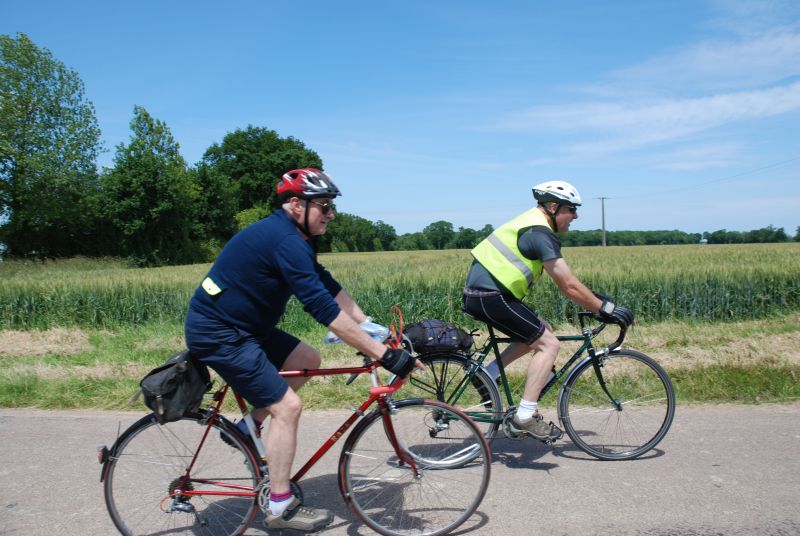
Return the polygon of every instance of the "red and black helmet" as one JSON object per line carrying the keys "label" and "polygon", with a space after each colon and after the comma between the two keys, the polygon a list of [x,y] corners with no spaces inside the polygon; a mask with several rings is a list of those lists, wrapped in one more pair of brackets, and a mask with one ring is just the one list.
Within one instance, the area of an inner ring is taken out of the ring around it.
{"label": "red and black helmet", "polygon": [[334,198],[342,194],[327,174],[315,168],[302,168],[300,169],[292,170],[285,173],[277,185],[277,193],[280,200],[284,201],[289,198],[294,197],[302,199],[311,199],[321,197],[329,197]]}

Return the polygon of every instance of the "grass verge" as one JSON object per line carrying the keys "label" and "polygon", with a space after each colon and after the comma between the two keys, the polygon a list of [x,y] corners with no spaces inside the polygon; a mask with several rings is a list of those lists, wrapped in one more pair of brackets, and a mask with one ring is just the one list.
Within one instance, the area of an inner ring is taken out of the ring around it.
{"label": "grass verge", "polygon": [[[131,409],[140,411],[145,407],[139,402],[132,407],[127,403],[138,390],[138,380],[149,370],[183,347],[180,324],[166,322],[111,331],[100,330],[73,332],[0,332],[0,407]],[[638,327],[627,341],[629,346],[655,357],[669,373],[676,388],[679,404],[700,403],[774,403],[800,400],[800,313],[764,320],[729,323],[662,323]],[[365,398],[369,385],[368,378],[360,378],[352,385],[345,385],[346,376],[314,378],[300,393],[307,408],[336,408],[354,406]],[[325,366],[349,366],[361,362],[347,346],[319,346]],[[528,359],[523,359],[511,366],[512,384],[522,385]],[[321,341],[325,329],[320,327],[298,335],[307,342]],[[553,405],[556,394],[555,389],[543,401],[543,405]],[[569,326],[560,326],[557,333],[575,331]],[[571,349],[565,344],[561,354],[568,355]]]}

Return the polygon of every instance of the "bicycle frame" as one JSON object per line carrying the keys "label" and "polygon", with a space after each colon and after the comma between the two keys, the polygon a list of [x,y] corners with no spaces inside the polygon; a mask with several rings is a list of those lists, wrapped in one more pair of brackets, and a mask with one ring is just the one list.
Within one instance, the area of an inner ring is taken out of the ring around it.
{"label": "bicycle frame", "polygon": [[[382,385],[377,373],[379,366],[376,362],[365,359],[365,365],[358,367],[330,368],[326,369],[310,369],[291,371],[280,371],[281,375],[287,378],[325,376],[351,374],[351,382],[358,374],[367,373],[371,375],[373,386],[369,391],[369,396],[322,445],[296,473],[290,480],[297,482],[319,461],[358,419],[364,416],[368,408],[377,402],[388,437],[399,459],[405,463],[419,476],[419,470],[413,458],[399,446],[389,414],[390,406],[387,398],[402,387],[404,382],[400,380],[390,385]],[[208,425],[189,465],[186,471],[180,480],[182,484],[191,481],[191,471],[215,420],[223,418],[220,414],[222,405],[230,387],[226,384],[214,394],[207,418]],[[197,481],[218,486],[221,491],[198,491],[184,488],[180,493],[181,498],[204,495],[255,497],[260,490],[218,481]],[[261,458],[259,466],[262,478],[266,473],[267,458],[263,444],[251,425],[250,430],[257,449],[257,455]],[[238,393],[232,391],[243,416],[249,416],[246,402]]]}
{"label": "bicycle frame", "polygon": [[[594,349],[593,338],[604,329],[607,324],[600,324],[597,328],[591,329],[585,325],[585,318],[592,317],[591,313],[585,312],[579,312],[579,318],[581,329],[581,335],[557,335],[558,341],[568,341],[583,342],[580,346],[560,369],[553,371],[554,375],[547,381],[540,394],[540,399],[555,385],[559,383],[563,377],[572,371],[577,361],[581,362],[586,359],[592,359],[596,375],[603,390],[615,406],[619,407],[618,401],[609,393],[600,368],[599,355],[606,355],[618,347],[624,338],[626,330],[621,328],[620,334],[616,341],[599,353]],[[481,367],[489,354],[493,353],[498,363],[500,383],[509,408],[515,405],[510,385],[501,359],[500,344],[508,344],[514,342],[510,337],[497,337],[492,327],[488,325],[489,339],[477,353],[471,357],[472,365],[468,373],[447,402],[451,404],[460,398],[479,367]],[[498,415],[491,417],[485,414],[469,412],[470,417],[477,422],[502,423],[505,415]]]}

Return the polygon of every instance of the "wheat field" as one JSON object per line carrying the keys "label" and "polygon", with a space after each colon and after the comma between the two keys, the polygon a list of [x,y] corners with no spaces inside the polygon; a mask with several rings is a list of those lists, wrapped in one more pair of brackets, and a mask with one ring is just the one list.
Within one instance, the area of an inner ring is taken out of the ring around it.
{"label": "wheat field", "polygon": [[[671,321],[731,321],[759,319],[800,309],[800,243],[779,244],[600,247],[563,248],[564,257],[585,284],[634,310],[640,323]],[[151,323],[182,322],[190,295],[208,269],[209,264],[145,269],[131,268],[116,260],[73,259],[46,263],[16,261],[0,263],[4,284],[0,289],[0,329],[46,329],[62,326],[113,328]],[[385,323],[392,305],[400,305],[409,319],[438,318],[470,324],[460,312],[461,291],[471,259],[468,250],[404,252],[342,253],[320,255],[320,259],[368,313]],[[545,275],[526,300],[544,316],[557,323],[574,319],[577,308],[565,299]],[[284,322],[288,327],[303,330],[313,321],[296,302],[290,304]]]}

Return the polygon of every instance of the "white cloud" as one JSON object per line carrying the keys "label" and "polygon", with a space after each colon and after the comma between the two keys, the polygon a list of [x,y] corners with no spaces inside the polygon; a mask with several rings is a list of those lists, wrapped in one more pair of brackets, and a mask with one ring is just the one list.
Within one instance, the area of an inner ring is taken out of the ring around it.
{"label": "white cloud", "polygon": [[629,86],[638,92],[661,92],[665,90],[673,92],[694,93],[701,91],[719,91],[766,86],[800,75],[800,33],[795,28],[785,27],[742,39],[705,41],[678,51],[670,55],[654,58],[639,65],[617,71],[610,75],[612,88],[625,92]]}
{"label": "white cloud", "polygon": [[534,107],[504,121],[501,125],[508,130],[525,131],[545,131],[554,129],[570,131],[593,131],[612,135],[612,140],[584,144],[610,150],[619,150],[649,143],[674,139],[685,135],[737,121],[768,117],[800,109],[800,81],[768,89],[728,93],[696,98],[672,98],[635,102],[600,102]]}
{"label": "white cloud", "polygon": [[736,164],[741,160],[742,148],[739,143],[707,143],[705,144],[694,144],[669,151],[661,151],[656,155],[652,157],[652,164],[655,169],[671,171],[697,171],[715,168],[725,168]]}
{"label": "white cloud", "polygon": [[[553,152],[558,158],[582,158],[647,148],[657,144],[663,153],[665,144],[687,142],[699,143],[698,136],[714,129],[714,136],[722,135],[722,142],[746,148],[742,130],[718,130],[744,121],[761,120],[797,111],[800,107],[800,3],[796,2],[743,0],[718,3],[721,15],[710,23],[726,33],[672,50],[635,65],[614,70],[597,82],[580,88],[581,94],[571,103],[535,106],[506,116],[495,124],[496,130],[549,135],[553,141],[569,139]],[[666,166],[663,158],[653,165],[662,169],[684,170],[721,166],[731,162],[729,154],[681,158]]]}

